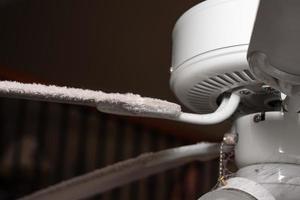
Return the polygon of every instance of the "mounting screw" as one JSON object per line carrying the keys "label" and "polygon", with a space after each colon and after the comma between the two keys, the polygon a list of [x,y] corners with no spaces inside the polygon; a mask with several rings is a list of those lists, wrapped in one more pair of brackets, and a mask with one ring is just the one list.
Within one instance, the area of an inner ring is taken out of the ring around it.
{"label": "mounting screw", "polygon": [[247,89],[243,89],[239,91],[239,94],[246,96],[251,94],[251,91]]}
{"label": "mounting screw", "polygon": [[277,90],[267,85],[263,85],[262,88],[266,93],[271,94],[277,94],[277,95],[281,93]]}
{"label": "mounting screw", "polygon": [[260,113],[262,114],[258,114],[254,115],[253,120],[256,124],[257,123],[265,120],[265,113]]}

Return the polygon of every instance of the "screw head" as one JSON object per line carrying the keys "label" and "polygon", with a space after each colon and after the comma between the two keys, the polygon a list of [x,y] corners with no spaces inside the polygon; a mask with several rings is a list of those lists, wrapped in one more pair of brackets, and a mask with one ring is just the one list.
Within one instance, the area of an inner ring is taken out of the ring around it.
{"label": "screw head", "polygon": [[257,123],[261,121],[262,121],[262,116],[260,114],[256,114],[255,116],[254,114],[253,120],[256,124]]}
{"label": "screw head", "polygon": [[244,96],[249,95],[252,93],[247,89],[242,89],[244,90],[240,90],[239,93],[242,95],[246,95]]}
{"label": "screw head", "polygon": [[281,93],[277,90],[267,85],[263,85],[262,88],[266,93],[271,94],[279,94]]}

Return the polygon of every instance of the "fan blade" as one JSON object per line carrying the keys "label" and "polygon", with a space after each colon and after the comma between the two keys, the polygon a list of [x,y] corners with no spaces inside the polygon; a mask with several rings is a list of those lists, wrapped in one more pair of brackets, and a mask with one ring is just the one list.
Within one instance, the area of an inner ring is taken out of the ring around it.
{"label": "fan blade", "polygon": [[258,10],[256,19],[248,51],[248,59],[250,67],[253,73],[258,79],[287,94],[292,94],[291,85],[300,84],[300,58],[299,54],[300,50],[300,19],[300,0],[261,0]]}
{"label": "fan blade", "polygon": [[220,145],[212,143],[199,143],[199,144],[184,146],[162,151],[155,153],[148,153],[133,159],[126,160],[104,168],[60,183],[22,198],[22,200],[49,200],[58,199],[71,200],[84,199],[104,192],[142,178],[182,165],[195,160],[204,161],[210,160],[218,157]]}
{"label": "fan blade", "polygon": [[50,85],[22,83],[11,81],[0,81],[0,96],[18,98],[55,102],[61,103],[74,104],[97,107],[101,111],[105,112],[136,116],[146,116],[160,118],[175,118],[180,115],[181,111],[180,105],[162,100],[151,98],[147,98],[137,95],[129,93],[125,94],[113,93],[105,93],[101,91],[96,91],[84,89],[73,88]]}
{"label": "fan blade", "polygon": [[222,122],[231,116],[239,106],[240,98],[238,95],[234,94],[224,97],[220,106],[214,113],[208,114],[194,114],[181,112],[181,108],[180,105],[166,101],[152,98],[144,97],[130,93],[126,94],[112,93],[105,93],[101,91],[97,91],[82,89],[64,87],[54,86],[52,85],[48,86],[40,84],[28,84],[9,81],[0,81],[0,96],[20,98],[35,100],[39,100],[56,102],[91,106],[96,107],[100,111],[113,114],[132,116],[136,116],[158,118],[167,119],[196,124],[214,124]]}

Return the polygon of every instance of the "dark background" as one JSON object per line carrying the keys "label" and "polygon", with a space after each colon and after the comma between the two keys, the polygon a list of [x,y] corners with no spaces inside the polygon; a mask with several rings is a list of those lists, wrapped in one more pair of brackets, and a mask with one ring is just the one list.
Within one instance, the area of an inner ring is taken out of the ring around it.
{"label": "dark background", "polygon": [[133,92],[148,96],[176,101],[169,88],[169,71],[171,60],[171,38],[173,26],[178,18],[189,8],[200,1],[192,0],[74,0],[20,0],[7,2],[1,4],[0,13],[0,64],[31,75],[47,82],[55,84],[104,90],[108,92]]}
{"label": "dark background", "polygon": [[[0,0],[0,78],[25,82],[35,82],[101,90],[108,92],[130,92],[163,99],[179,103],[169,88],[169,70],[171,62],[172,30],[177,19],[188,9],[201,1],[190,0]],[[230,126],[229,122],[213,126],[199,126],[165,120],[123,117],[104,114],[92,109],[78,106],[0,98],[0,200],[9,200],[22,196],[56,183],[143,153],[204,141],[220,142],[223,134]],[[197,162],[131,184],[93,199],[131,200],[136,199],[170,199],[174,200],[195,199],[211,189],[217,180],[218,160],[207,162]]]}
{"label": "dark background", "polygon": [[[9,79],[31,82],[40,82],[44,83],[102,90],[108,92],[130,92],[180,103],[175,97],[169,87],[169,69],[171,64],[172,30],[178,18],[187,10],[202,1],[197,0],[84,0],[0,0],[0,76],[4,74]],[[228,128],[228,124],[215,126],[197,126],[196,130],[203,135],[213,138],[220,137],[224,130]],[[171,126],[179,126],[186,130],[191,126],[174,122]]]}

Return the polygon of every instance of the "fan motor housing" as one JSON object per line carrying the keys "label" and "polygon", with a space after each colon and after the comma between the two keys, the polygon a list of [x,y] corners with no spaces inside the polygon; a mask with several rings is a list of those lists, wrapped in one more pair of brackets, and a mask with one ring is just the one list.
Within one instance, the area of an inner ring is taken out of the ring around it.
{"label": "fan motor housing", "polygon": [[[261,86],[264,85],[257,80],[250,71],[247,59],[247,53],[258,6],[260,0],[207,0],[195,6],[189,10],[180,17],[175,26],[173,32],[173,42],[171,76],[170,82],[171,88],[179,100],[187,107],[193,111],[200,113],[209,113],[214,111],[218,106],[218,99],[223,93],[235,90],[242,90],[246,89],[248,91],[240,94],[247,96],[242,100],[245,105],[249,104],[250,109],[260,107],[268,107],[267,98],[275,99],[278,97],[265,93]],[[260,110],[267,110],[271,108],[260,108]]]}

